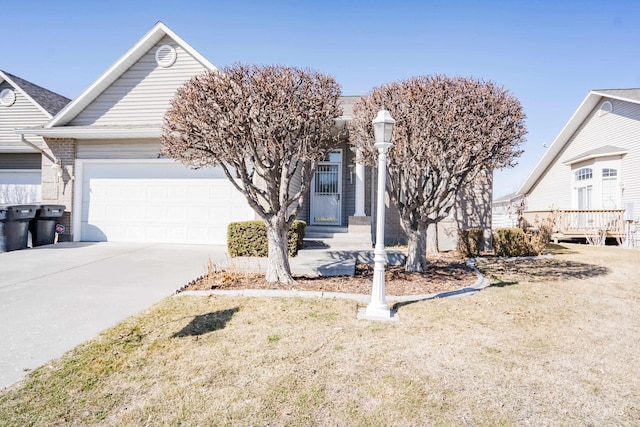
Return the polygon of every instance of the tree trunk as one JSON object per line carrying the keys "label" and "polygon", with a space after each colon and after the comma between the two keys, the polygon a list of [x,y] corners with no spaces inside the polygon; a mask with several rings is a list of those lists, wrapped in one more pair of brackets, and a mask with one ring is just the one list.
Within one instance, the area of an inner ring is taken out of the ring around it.
{"label": "tree trunk", "polygon": [[436,223],[432,223],[427,226],[427,230],[426,253],[436,254],[439,252],[438,237],[438,231]]}
{"label": "tree trunk", "polygon": [[278,282],[284,284],[290,284],[294,283],[290,268],[288,257],[288,242],[287,237],[288,231],[288,227],[285,220],[276,216],[269,221],[265,221],[267,229],[268,245],[268,264],[265,278],[266,282],[273,283]]}
{"label": "tree trunk", "polygon": [[426,227],[423,225],[419,225],[417,230],[411,230],[408,234],[408,254],[405,266],[405,270],[408,272],[423,272],[427,270],[426,249]]}

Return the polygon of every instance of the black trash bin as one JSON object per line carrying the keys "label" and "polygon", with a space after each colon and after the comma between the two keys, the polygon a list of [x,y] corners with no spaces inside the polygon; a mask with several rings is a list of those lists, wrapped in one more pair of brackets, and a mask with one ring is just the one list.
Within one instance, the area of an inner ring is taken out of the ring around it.
{"label": "black trash bin", "polygon": [[29,227],[32,237],[32,247],[53,244],[55,239],[55,230],[57,219],[63,215],[65,207],[64,205],[40,205],[34,218],[30,222]]}
{"label": "black trash bin", "polygon": [[28,241],[29,221],[35,217],[39,205],[0,205],[0,211],[4,212],[0,217],[5,217],[1,220],[2,228],[0,243],[0,252],[5,252],[28,248]]}

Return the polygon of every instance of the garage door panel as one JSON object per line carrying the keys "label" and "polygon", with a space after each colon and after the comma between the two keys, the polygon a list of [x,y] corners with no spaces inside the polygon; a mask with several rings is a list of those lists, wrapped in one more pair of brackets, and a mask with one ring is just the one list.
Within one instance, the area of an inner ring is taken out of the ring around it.
{"label": "garage door panel", "polygon": [[225,244],[228,222],[252,219],[254,215],[243,196],[236,190],[220,170],[209,168],[193,171],[181,165],[162,163],[88,163],[83,164],[83,177],[81,225],[81,240],[131,241]]}
{"label": "garage door panel", "polygon": [[175,202],[181,202],[183,203],[187,201],[187,196],[184,184],[179,182],[172,182],[167,180],[163,183],[166,187],[167,193],[167,197],[171,200]]}

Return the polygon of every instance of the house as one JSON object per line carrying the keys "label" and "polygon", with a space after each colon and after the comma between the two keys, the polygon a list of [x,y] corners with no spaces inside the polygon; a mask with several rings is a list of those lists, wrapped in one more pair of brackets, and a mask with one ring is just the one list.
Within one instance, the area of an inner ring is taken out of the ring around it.
{"label": "house", "polygon": [[0,203],[26,203],[40,200],[41,165],[41,156],[42,138],[37,136],[24,140],[14,132],[14,128],[43,125],[64,107],[71,100],[7,72],[0,70]]}
{"label": "house", "polygon": [[526,216],[530,223],[535,216],[542,217],[554,210],[557,214],[556,225],[558,237],[621,237],[625,231],[625,218],[637,221],[640,215],[640,89],[591,90],[518,191],[522,195],[526,197]]}
{"label": "house", "polygon": [[[236,190],[219,168],[192,169],[160,156],[160,138],[164,115],[177,88],[194,76],[217,68],[160,21],[79,96],[42,127],[17,129],[21,136],[43,138],[42,150],[48,155],[42,161],[42,200],[48,203],[63,204],[67,206],[62,222],[67,228],[62,240],[87,241],[132,241],[225,244],[227,223],[257,218],[243,196]],[[309,200],[298,216],[312,226],[347,228],[353,233],[370,235],[375,170],[357,164],[345,136],[319,165],[312,182]],[[461,204],[449,224],[458,226],[459,219],[468,222],[478,217],[478,203]],[[391,211],[387,216],[388,241],[404,240],[396,215]],[[338,126],[344,126],[350,119],[356,97],[342,97],[343,116],[337,119]],[[491,182],[488,175],[488,187],[476,193],[481,197],[490,197]],[[458,233],[443,226],[443,242]],[[487,220],[483,209],[481,223],[490,226],[490,201]]]}
{"label": "house", "polygon": [[515,193],[511,193],[492,201],[492,229],[517,227],[518,217],[517,212],[515,212],[517,206],[523,198]]}

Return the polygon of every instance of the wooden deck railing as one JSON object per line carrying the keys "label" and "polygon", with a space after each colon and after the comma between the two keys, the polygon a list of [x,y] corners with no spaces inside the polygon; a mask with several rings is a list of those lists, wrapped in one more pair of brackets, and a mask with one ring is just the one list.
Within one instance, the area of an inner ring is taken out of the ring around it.
{"label": "wooden deck railing", "polygon": [[529,226],[534,226],[536,221],[536,217],[541,220],[555,212],[556,233],[568,237],[584,237],[589,238],[595,235],[600,235],[606,237],[619,237],[624,236],[625,232],[624,215],[624,210],[558,210],[556,211],[526,211],[523,215]]}

